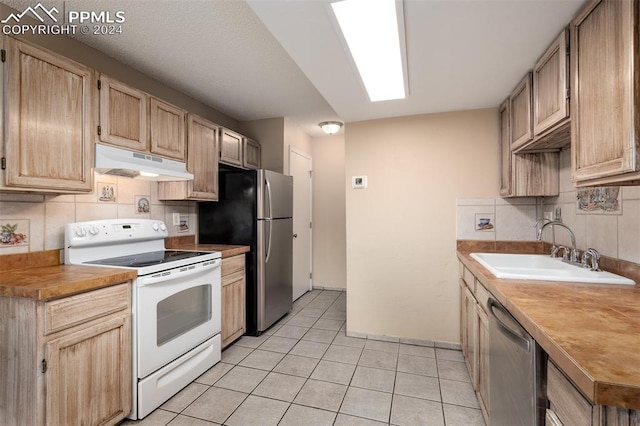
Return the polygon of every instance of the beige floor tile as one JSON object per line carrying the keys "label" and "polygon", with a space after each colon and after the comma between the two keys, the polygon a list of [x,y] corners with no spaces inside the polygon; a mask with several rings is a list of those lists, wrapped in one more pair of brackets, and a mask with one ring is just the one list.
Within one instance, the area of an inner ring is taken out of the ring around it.
{"label": "beige floor tile", "polygon": [[422,346],[406,344],[401,343],[399,347],[399,353],[402,355],[418,356],[422,357],[435,358],[436,354],[435,348],[431,347]]}
{"label": "beige floor tile", "polygon": [[214,386],[240,392],[249,393],[254,390],[259,383],[265,378],[268,372],[262,370],[240,366],[236,366],[219,380],[218,380]]}
{"label": "beige floor tile", "polygon": [[157,409],[151,413],[143,419],[138,421],[134,421],[126,419],[120,423],[120,426],[165,426],[171,422],[178,414],[160,409]]}
{"label": "beige floor tile", "polygon": [[373,426],[386,425],[390,423],[384,422],[379,422],[377,421],[349,415],[338,413],[334,426]]}
{"label": "beige floor tile", "polygon": [[319,361],[319,359],[312,358],[288,354],[283,359],[272,371],[276,372],[298,376],[307,378],[311,375]]}
{"label": "beige floor tile", "polygon": [[202,384],[193,382],[187,386],[163,404],[160,408],[172,412],[179,413],[183,410],[207,390],[208,390],[209,386]]}
{"label": "beige floor tile", "polygon": [[245,399],[248,395],[244,393],[229,390],[216,387],[212,387],[202,395],[182,412],[182,414],[193,417],[222,424],[236,409]]}
{"label": "beige floor tile", "polygon": [[228,364],[223,362],[219,362],[195,380],[195,382],[211,386],[235,366],[232,364]]}
{"label": "beige floor tile", "polygon": [[469,374],[465,363],[463,362],[443,360],[438,360],[438,374],[441,379],[445,379],[461,381],[471,382]]}
{"label": "beige floor tile", "polygon": [[392,370],[396,370],[398,355],[395,353],[375,351],[373,350],[364,349],[358,363],[359,365],[376,368],[380,368]]}
{"label": "beige floor tile", "polygon": [[441,402],[441,396],[439,382],[438,378],[398,372],[396,374],[396,382],[394,392],[399,395],[407,396]]}
{"label": "beige floor tile", "polygon": [[436,402],[399,395],[394,395],[393,400],[393,405],[391,413],[391,423],[396,425],[417,426],[429,425],[438,426],[445,426],[442,405]]}
{"label": "beige floor tile", "polygon": [[338,333],[337,331],[326,330],[322,329],[312,328],[302,337],[302,340],[306,340],[330,344],[334,339]]}
{"label": "beige floor tile", "polygon": [[348,337],[342,333],[338,333],[331,344],[358,348],[362,349],[365,345],[367,340],[362,338]]}
{"label": "beige floor tile", "polygon": [[356,367],[355,365],[336,362],[331,361],[321,360],[313,372],[310,378],[312,379],[347,385],[351,382],[352,377]]}
{"label": "beige floor tile", "polygon": [[276,336],[270,336],[263,344],[259,346],[259,349],[269,351],[283,353],[288,353],[296,344],[298,340]]}
{"label": "beige floor tile", "polygon": [[232,344],[235,346],[241,346],[251,348],[257,348],[269,338],[269,335],[263,335],[265,334],[256,337],[254,336],[248,336],[246,335],[241,337],[241,338]]}
{"label": "beige floor tile", "polygon": [[349,387],[344,399],[344,401],[340,409],[340,413],[348,414],[373,420],[382,421],[389,421],[389,417],[391,408],[392,394],[372,390]]}
{"label": "beige floor tile", "polygon": [[289,406],[289,403],[272,399],[264,398],[258,396],[250,395],[238,408],[225,423],[225,425],[232,426],[275,426],[281,420]]}
{"label": "beige floor tile", "polygon": [[333,361],[346,363],[353,364],[357,364],[360,358],[362,351],[362,349],[343,346],[331,345],[327,350],[323,357],[324,360]]}
{"label": "beige floor tile", "polygon": [[442,379],[441,378],[440,383],[442,395],[442,401],[445,403],[479,409],[480,407],[476,394],[471,383]]}
{"label": "beige floor tile", "polygon": [[447,426],[484,426],[485,424],[481,411],[477,409],[475,409],[453,405],[443,404],[445,420]]}
{"label": "beige floor tile", "polygon": [[289,375],[271,372],[264,379],[252,393],[252,394],[269,398],[276,399],[288,402],[292,402],[306,381],[306,378]]}
{"label": "beige floor tile", "polygon": [[309,379],[305,384],[296,397],[294,402],[298,404],[337,412],[341,404],[348,386],[328,382],[313,380]]}
{"label": "beige floor tile", "polygon": [[358,366],[351,381],[351,386],[385,392],[392,393],[394,389],[395,377],[395,372],[391,370],[387,370],[361,366]]}
{"label": "beige floor tile", "polygon": [[436,348],[436,356],[438,360],[448,360],[453,361],[464,362],[464,357],[463,359],[462,351]]}
{"label": "beige floor tile", "polygon": [[209,422],[204,420],[198,419],[191,417],[182,415],[178,415],[166,426],[219,426],[219,423]]}
{"label": "beige floor tile", "polygon": [[297,314],[299,315],[312,317],[317,318],[315,319],[320,318],[323,313],[324,313],[324,309],[319,308],[315,308],[309,307],[308,306],[304,308]]}
{"label": "beige floor tile", "polygon": [[253,349],[234,345],[233,345],[225,349],[222,353],[222,362],[230,364],[237,364],[248,355],[253,351]]}
{"label": "beige floor tile", "polygon": [[300,340],[293,348],[289,354],[321,359],[329,347],[329,344],[323,343],[304,340]]}
{"label": "beige floor tile", "polygon": [[293,326],[288,324],[281,327],[278,331],[274,333],[274,336],[282,337],[292,339],[300,339],[310,329],[306,327]]}
{"label": "beige floor tile", "polygon": [[284,354],[276,352],[267,351],[259,349],[256,350],[243,359],[238,365],[242,366],[270,371],[281,361],[284,356]]}
{"label": "beige floor tile", "polygon": [[397,354],[399,350],[399,343],[389,342],[374,340],[367,340],[365,345],[365,349],[378,351],[383,352],[388,352]]}
{"label": "beige floor tile", "polygon": [[344,323],[344,320],[321,318],[313,325],[313,328],[334,331],[338,332]]}
{"label": "beige floor tile", "polygon": [[436,360],[435,358],[431,358],[400,354],[398,357],[397,371],[428,376],[437,377],[438,375]]}
{"label": "beige floor tile", "polygon": [[292,319],[288,321],[287,325],[294,326],[304,327],[309,328],[313,326],[317,320],[316,318],[305,316],[297,315],[292,318]]}
{"label": "beige floor tile", "polygon": [[334,424],[334,420],[336,416],[335,412],[294,404],[292,404],[287,411],[279,425],[280,426],[299,426],[303,425],[324,426],[330,426]]}

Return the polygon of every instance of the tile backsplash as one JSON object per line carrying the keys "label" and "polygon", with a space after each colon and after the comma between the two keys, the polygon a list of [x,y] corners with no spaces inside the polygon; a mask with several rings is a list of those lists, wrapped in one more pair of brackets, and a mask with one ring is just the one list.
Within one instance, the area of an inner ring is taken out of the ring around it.
{"label": "tile backsplash", "polygon": [[[154,182],[113,176],[96,174],[94,180],[94,192],[87,194],[65,195],[46,195],[27,193],[0,193],[0,225],[13,224],[19,221],[20,231],[24,233],[28,227],[27,244],[0,243],[0,255],[55,249],[62,249],[64,244],[64,225],[68,223],[101,219],[129,218],[134,219],[141,218],[163,220],[167,225],[170,236],[193,235],[197,227],[197,203],[184,201],[159,201],[157,195],[158,183]],[[189,230],[183,233],[179,232],[179,226],[172,225],[173,213],[179,213],[182,218],[188,219]],[[149,210],[147,214],[139,211]]]}
{"label": "tile backsplash", "polygon": [[[554,212],[559,206],[562,220],[574,233],[577,247],[581,250],[591,247],[596,249],[603,255],[640,264],[640,186],[622,187],[618,196],[619,210],[611,213],[596,210],[592,212],[580,211],[577,206],[578,191],[573,185],[571,178],[571,163],[570,150],[565,150],[560,153],[560,192],[558,197],[522,198],[470,198],[457,200],[457,239],[482,240],[535,240],[535,224],[537,219],[544,217],[544,212]],[[494,233],[477,229],[477,218],[480,213],[484,215],[494,214]],[[565,230],[557,227],[555,231],[556,244],[570,245],[570,237]],[[552,242],[553,232],[547,227],[543,234],[543,239],[548,242]]]}

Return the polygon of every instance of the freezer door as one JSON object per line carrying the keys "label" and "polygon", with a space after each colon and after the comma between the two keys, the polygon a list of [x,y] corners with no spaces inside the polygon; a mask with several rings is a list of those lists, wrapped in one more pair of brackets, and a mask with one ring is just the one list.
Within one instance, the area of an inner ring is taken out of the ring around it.
{"label": "freezer door", "polygon": [[292,219],[278,219],[274,220],[258,220],[258,327],[259,332],[264,331],[292,309],[292,231]]}
{"label": "freezer door", "polygon": [[283,218],[290,218],[293,214],[293,177],[287,176],[271,171],[262,169],[257,171],[258,191],[258,196],[257,215],[258,219]]}

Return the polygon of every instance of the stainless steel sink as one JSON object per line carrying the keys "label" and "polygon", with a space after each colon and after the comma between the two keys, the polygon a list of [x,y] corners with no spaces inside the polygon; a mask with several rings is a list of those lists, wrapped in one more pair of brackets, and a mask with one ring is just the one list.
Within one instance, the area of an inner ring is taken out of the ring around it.
{"label": "stainless steel sink", "polygon": [[588,269],[566,263],[558,258],[552,258],[548,255],[499,253],[470,253],[472,257],[498,278],[574,282],[601,284],[611,284],[634,285],[634,281],[625,277],[604,271],[592,271]]}

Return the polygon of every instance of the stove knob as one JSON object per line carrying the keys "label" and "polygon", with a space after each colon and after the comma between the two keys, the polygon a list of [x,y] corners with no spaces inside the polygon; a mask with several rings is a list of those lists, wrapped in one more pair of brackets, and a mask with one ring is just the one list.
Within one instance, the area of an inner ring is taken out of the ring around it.
{"label": "stove knob", "polygon": [[89,233],[94,236],[99,234],[99,230],[95,225],[94,227],[93,225],[89,227]]}
{"label": "stove knob", "polygon": [[76,228],[75,233],[76,236],[79,237],[85,237],[87,234],[85,229],[83,228]]}
{"label": "stove knob", "polygon": [[167,228],[166,227],[164,223],[161,223],[160,226],[161,231],[164,231],[162,232],[166,231]]}
{"label": "stove knob", "polygon": [[153,223],[152,226],[152,227],[154,231],[158,231],[159,227],[157,223]]}

